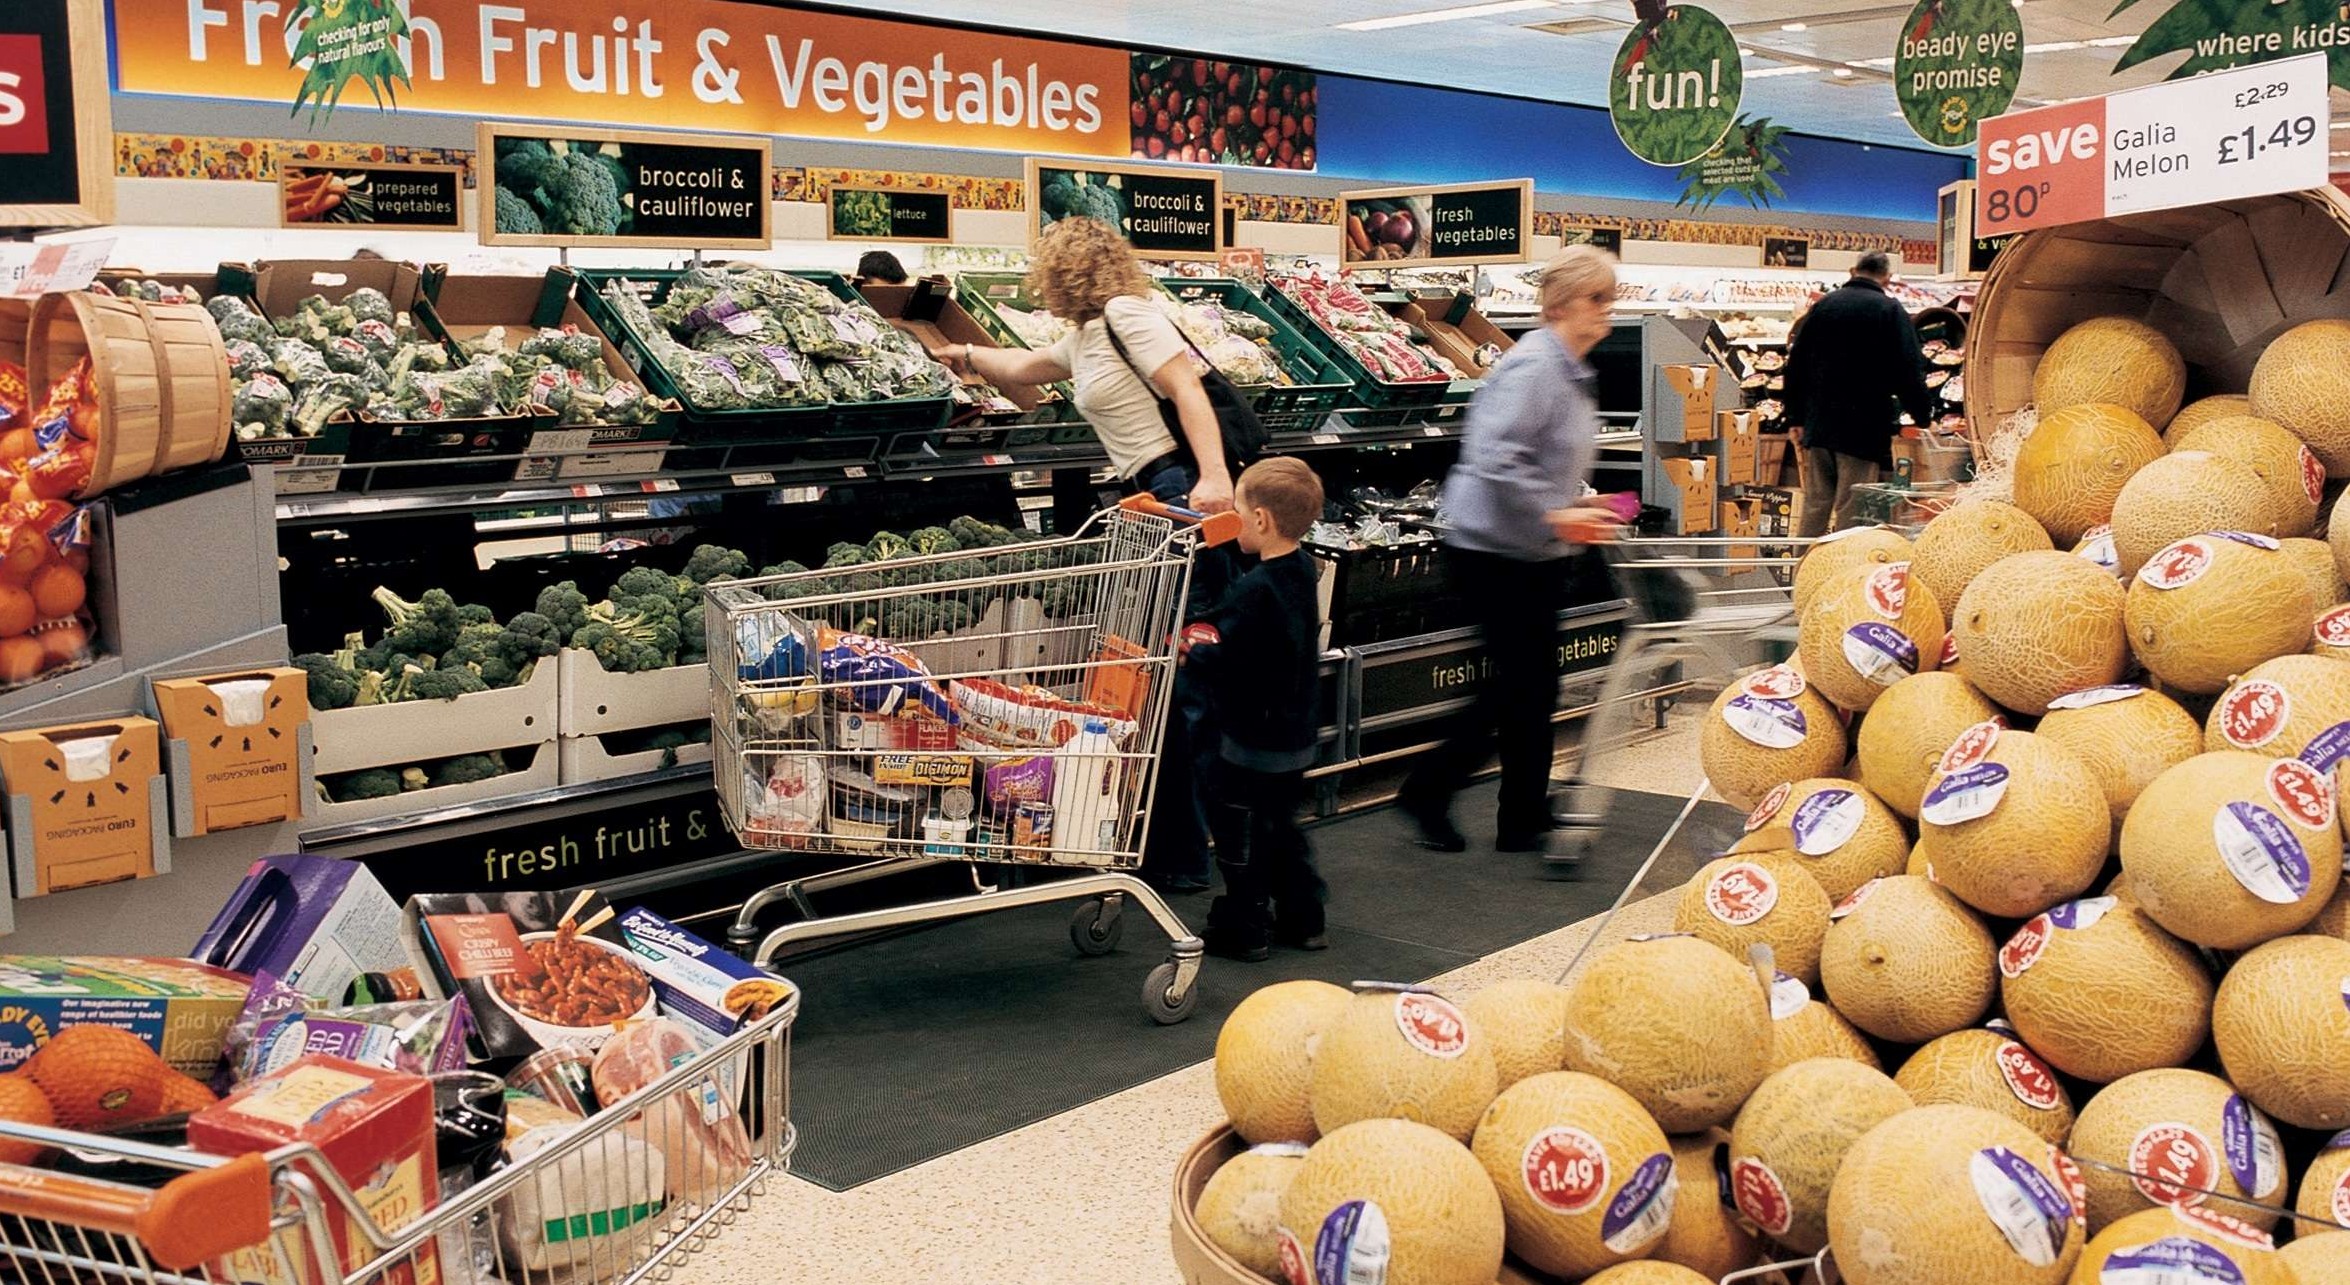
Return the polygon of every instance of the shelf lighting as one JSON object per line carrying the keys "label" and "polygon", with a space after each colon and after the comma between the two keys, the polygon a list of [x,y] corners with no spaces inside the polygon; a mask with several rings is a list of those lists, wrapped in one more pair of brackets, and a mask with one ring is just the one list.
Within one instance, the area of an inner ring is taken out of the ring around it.
{"label": "shelf lighting", "polygon": [[1808,24],[1799,21],[1782,24],[1780,30],[1793,33],[1799,33],[1808,30]]}
{"label": "shelf lighting", "polygon": [[1360,32],[1384,30],[1525,11],[1560,7],[1557,0],[1492,0],[1492,2],[1457,6],[1335,24],[1334,29]]}

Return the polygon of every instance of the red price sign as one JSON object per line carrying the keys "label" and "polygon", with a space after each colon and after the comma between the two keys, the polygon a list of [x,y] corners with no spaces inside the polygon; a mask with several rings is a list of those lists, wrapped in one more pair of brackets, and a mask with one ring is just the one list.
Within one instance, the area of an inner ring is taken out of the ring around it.
{"label": "red price sign", "polygon": [[1981,123],[1978,142],[1977,235],[2003,235],[2035,228],[2096,219],[2105,215],[2105,188],[2102,164],[2105,148],[2106,101],[2099,98],[2000,116]]}

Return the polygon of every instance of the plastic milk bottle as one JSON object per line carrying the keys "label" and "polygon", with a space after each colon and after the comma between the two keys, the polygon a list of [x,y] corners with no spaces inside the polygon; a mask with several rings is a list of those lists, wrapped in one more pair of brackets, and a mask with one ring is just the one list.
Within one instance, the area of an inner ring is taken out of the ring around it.
{"label": "plastic milk bottle", "polygon": [[1052,795],[1054,822],[1052,845],[1057,864],[1107,864],[1100,854],[1114,850],[1118,844],[1122,794],[1120,783],[1123,765],[1103,719],[1087,718],[1080,729],[1055,755]]}

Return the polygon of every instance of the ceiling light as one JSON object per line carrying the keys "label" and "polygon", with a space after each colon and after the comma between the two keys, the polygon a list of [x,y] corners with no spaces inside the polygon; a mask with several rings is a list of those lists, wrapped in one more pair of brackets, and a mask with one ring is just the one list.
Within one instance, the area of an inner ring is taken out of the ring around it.
{"label": "ceiling light", "polygon": [[1787,32],[1802,32],[1808,29],[1807,24],[1800,21],[1782,24],[1780,30]]}
{"label": "ceiling light", "polygon": [[1471,4],[1336,24],[1334,29],[1349,31],[1375,31],[1539,9],[1558,7],[1556,0],[1494,0],[1488,3]]}
{"label": "ceiling light", "polygon": [[1854,75],[1853,70],[1847,67],[1837,67],[1832,69],[1832,74],[1839,78],[1848,78]]}
{"label": "ceiling light", "polygon": [[1797,75],[1815,74],[1821,69],[1815,65],[1804,64],[1744,71],[1743,79],[1749,80]]}

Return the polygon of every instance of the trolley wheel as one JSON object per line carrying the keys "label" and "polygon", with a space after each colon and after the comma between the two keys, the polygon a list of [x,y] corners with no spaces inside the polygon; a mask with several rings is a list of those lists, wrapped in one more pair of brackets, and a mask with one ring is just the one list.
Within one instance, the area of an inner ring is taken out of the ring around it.
{"label": "trolley wheel", "polygon": [[1158,965],[1147,975],[1143,991],[1144,1005],[1153,1021],[1161,1025],[1173,1025],[1185,1021],[1196,1008],[1199,992],[1196,982],[1180,994],[1173,993],[1177,975],[1177,966],[1171,961]]}
{"label": "trolley wheel", "polygon": [[1122,909],[1109,907],[1104,899],[1096,898],[1081,902],[1070,924],[1069,932],[1072,944],[1082,956],[1103,956],[1117,949],[1123,931]]}

